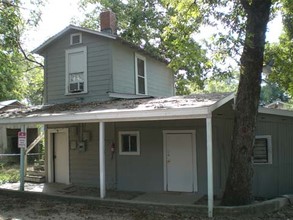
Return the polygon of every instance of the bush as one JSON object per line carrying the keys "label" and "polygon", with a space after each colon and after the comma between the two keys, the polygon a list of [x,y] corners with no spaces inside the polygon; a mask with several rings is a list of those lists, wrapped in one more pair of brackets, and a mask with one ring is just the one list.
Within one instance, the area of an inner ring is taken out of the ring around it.
{"label": "bush", "polygon": [[14,183],[19,181],[20,177],[20,175],[19,166],[14,165],[10,165],[0,164],[0,184],[9,183]]}

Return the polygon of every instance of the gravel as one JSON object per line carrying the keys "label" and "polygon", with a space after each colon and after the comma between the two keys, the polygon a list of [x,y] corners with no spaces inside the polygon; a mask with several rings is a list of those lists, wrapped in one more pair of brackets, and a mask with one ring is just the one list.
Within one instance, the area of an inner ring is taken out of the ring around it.
{"label": "gravel", "polygon": [[[127,220],[151,220],[153,219],[158,220],[199,219],[203,220],[208,219],[206,216],[201,216],[189,214],[182,212],[163,212],[151,208],[144,210],[134,208],[129,205],[129,208],[114,207],[108,207],[103,205],[87,204],[40,198],[35,198],[31,199],[17,196],[0,195],[0,220],[33,219],[68,219],[72,220],[79,219]],[[285,219],[283,220],[291,219],[293,220],[293,207],[291,204],[276,212],[269,213],[265,213],[260,216],[217,216],[212,219],[224,220],[249,219],[253,220],[270,219]]]}

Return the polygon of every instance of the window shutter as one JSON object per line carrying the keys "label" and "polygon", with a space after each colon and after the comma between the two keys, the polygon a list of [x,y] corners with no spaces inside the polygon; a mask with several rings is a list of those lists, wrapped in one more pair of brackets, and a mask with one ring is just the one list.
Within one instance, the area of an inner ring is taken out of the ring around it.
{"label": "window shutter", "polygon": [[268,148],[268,142],[267,138],[256,138],[255,141],[253,153],[253,159],[254,163],[267,163],[269,162],[268,153],[269,155]]}

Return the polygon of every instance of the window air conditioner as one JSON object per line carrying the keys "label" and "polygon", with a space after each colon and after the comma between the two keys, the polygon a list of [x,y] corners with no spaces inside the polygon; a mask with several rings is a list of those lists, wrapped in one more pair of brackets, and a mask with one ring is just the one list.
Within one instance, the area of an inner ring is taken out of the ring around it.
{"label": "window air conditioner", "polygon": [[84,89],[84,85],[83,87],[84,83],[82,82],[77,82],[73,83],[70,83],[69,86],[69,92],[74,93],[78,92],[82,92]]}

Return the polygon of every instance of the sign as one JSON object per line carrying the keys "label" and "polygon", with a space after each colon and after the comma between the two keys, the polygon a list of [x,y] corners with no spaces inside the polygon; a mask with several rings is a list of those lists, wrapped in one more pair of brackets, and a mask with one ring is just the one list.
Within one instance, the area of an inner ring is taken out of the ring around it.
{"label": "sign", "polygon": [[27,136],[26,132],[20,132],[22,131],[18,132],[18,148],[26,148],[27,146]]}

